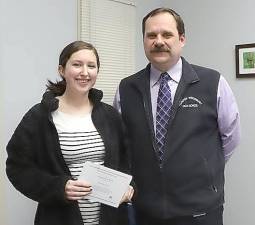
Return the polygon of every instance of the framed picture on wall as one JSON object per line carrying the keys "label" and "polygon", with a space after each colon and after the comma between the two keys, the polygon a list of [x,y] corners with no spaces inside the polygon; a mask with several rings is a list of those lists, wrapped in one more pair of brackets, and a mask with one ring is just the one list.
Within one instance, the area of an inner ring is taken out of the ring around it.
{"label": "framed picture on wall", "polygon": [[235,46],[236,62],[236,76],[237,78],[250,77],[255,77],[255,43],[251,43],[253,44],[247,44],[237,45]]}

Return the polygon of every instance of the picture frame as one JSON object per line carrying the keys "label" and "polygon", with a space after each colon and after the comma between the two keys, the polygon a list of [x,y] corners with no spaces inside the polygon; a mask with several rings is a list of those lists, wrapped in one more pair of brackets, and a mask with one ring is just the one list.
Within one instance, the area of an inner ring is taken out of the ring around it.
{"label": "picture frame", "polygon": [[250,43],[252,44],[245,44],[237,45],[235,46],[236,64],[236,77],[239,78],[255,77],[255,43]]}

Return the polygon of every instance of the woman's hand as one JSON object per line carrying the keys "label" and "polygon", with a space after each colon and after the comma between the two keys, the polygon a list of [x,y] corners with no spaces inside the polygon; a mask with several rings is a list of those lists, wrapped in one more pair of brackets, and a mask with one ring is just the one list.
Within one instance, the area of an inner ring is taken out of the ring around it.
{"label": "woman's hand", "polygon": [[124,202],[130,202],[133,196],[134,192],[134,191],[133,187],[129,185],[128,189],[123,196],[121,200],[120,204]]}
{"label": "woman's hand", "polygon": [[91,186],[88,182],[80,180],[68,180],[66,184],[65,189],[66,198],[69,200],[80,200],[84,198],[84,196],[85,196],[92,192],[90,191],[92,190]]}

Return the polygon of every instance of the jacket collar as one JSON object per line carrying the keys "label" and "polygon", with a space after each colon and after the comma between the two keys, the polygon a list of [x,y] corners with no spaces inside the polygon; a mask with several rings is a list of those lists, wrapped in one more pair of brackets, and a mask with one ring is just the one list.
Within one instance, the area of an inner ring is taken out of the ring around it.
{"label": "jacket collar", "polygon": [[[177,105],[179,101],[178,101],[186,87],[191,84],[199,81],[200,80],[196,72],[193,68],[191,64],[190,64],[182,57],[181,56],[182,62],[182,73],[181,77],[176,94],[174,101]],[[137,73],[136,80],[135,84],[138,89],[145,99],[149,99],[150,101],[150,72],[151,64],[149,63],[144,70],[141,71]]]}
{"label": "jacket collar", "polygon": [[191,64],[190,64],[182,57],[181,56],[182,62],[182,75],[181,80],[182,78],[184,82],[188,84],[194,83],[200,80],[197,74],[193,68]]}
{"label": "jacket collar", "polygon": [[[50,91],[46,91],[43,95],[41,103],[47,110],[49,112],[55,111],[58,108],[59,104],[59,100],[56,98],[57,96],[54,92]],[[89,91],[89,98],[93,103],[95,105],[102,101],[103,96],[103,92],[100,90],[93,88]]]}
{"label": "jacket collar", "polygon": [[[186,58],[181,57],[182,61],[182,70],[181,81],[187,84],[190,84],[199,81],[199,78],[197,74],[193,68],[191,64],[188,63],[185,59]],[[150,78],[150,72],[151,64],[149,63],[144,70],[140,71],[138,76],[137,77],[137,84],[139,89],[143,91],[144,89],[144,82],[149,82]]]}

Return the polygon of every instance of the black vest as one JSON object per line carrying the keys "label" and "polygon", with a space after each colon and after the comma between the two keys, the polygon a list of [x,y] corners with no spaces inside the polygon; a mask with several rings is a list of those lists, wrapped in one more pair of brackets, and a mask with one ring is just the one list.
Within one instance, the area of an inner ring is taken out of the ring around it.
{"label": "black vest", "polygon": [[163,168],[160,169],[155,151],[157,147],[155,143],[155,137],[153,127],[153,121],[151,109],[150,88],[149,84],[150,64],[143,70],[133,75],[122,80],[119,87],[121,108],[122,116],[127,128],[130,144],[132,175],[137,186],[137,196],[135,203],[138,210],[148,214],[153,217],[165,219],[177,216],[191,215],[206,212],[215,208],[223,204],[224,200],[224,167],[225,163],[221,140],[218,129],[217,118],[217,91],[220,74],[213,70],[189,64],[183,59],[183,65],[182,76],[176,92],[172,109],[172,116],[169,122],[164,155]]}

